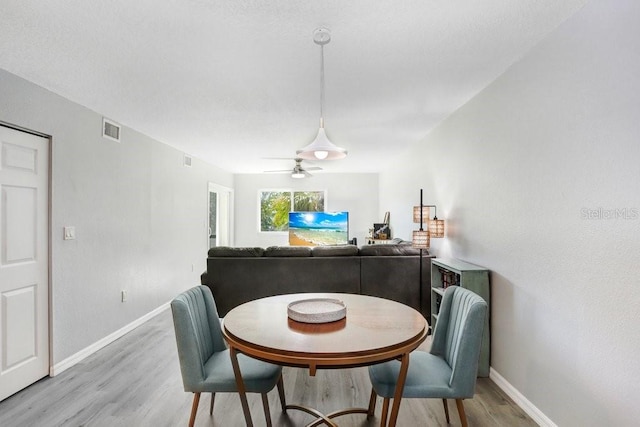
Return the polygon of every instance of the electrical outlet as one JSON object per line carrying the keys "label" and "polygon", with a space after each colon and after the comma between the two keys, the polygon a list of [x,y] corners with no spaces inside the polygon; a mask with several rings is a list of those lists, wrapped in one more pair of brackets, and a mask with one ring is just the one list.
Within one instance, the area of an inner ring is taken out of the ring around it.
{"label": "electrical outlet", "polygon": [[64,229],[64,240],[72,240],[76,239],[76,234],[75,227],[73,226],[65,226]]}
{"label": "electrical outlet", "polygon": [[121,300],[122,302],[126,302],[127,301],[128,293],[126,290],[122,290],[121,293]]}

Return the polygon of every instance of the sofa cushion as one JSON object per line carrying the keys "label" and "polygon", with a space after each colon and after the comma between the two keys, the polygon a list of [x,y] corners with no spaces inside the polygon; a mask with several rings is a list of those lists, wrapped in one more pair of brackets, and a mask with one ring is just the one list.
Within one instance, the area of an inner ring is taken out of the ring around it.
{"label": "sofa cushion", "polygon": [[311,247],[303,246],[270,246],[265,250],[264,257],[311,257]]}
{"label": "sofa cushion", "polygon": [[265,251],[262,247],[233,247],[221,246],[219,247],[214,247],[209,249],[208,254],[209,257],[262,257]]}
{"label": "sofa cushion", "polygon": [[358,256],[358,247],[354,245],[337,245],[335,246],[317,246],[312,248],[311,252],[313,257],[323,257],[346,256]]}
{"label": "sofa cushion", "polygon": [[[392,244],[375,244],[373,245],[366,245],[359,249],[359,254],[362,256],[399,256],[418,255],[420,254],[420,250],[408,244],[400,244],[396,245]],[[428,255],[428,250],[423,250],[422,255]]]}

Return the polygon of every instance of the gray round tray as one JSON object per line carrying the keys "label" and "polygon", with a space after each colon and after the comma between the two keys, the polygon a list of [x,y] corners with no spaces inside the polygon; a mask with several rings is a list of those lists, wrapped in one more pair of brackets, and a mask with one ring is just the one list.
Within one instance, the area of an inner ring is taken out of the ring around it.
{"label": "gray round tray", "polygon": [[292,302],[287,306],[288,317],[295,321],[307,323],[325,323],[337,321],[343,319],[346,315],[346,306],[342,301],[330,298],[310,298]]}

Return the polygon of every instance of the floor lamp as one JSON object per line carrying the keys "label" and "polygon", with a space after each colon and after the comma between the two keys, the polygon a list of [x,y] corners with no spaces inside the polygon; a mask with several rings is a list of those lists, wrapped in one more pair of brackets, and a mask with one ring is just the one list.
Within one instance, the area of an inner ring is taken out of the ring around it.
{"label": "floor lamp", "polygon": [[420,229],[413,231],[412,240],[413,247],[418,248],[419,250],[419,292],[421,313],[424,313],[423,300],[423,249],[429,249],[430,243],[430,237],[429,230],[423,230],[424,217],[429,218],[429,207],[423,206],[423,191],[421,188],[420,193],[420,204],[418,207],[414,207],[413,214],[413,222],[420,222]]}
{"label": "floor lamp", "polygon": [[[423,249],[430,249],[430,241],[431,237],[436,238],[444,238],[444,220],[437,219],[437,207],[434,205],[423,205],[423,190],[420,188],[420,205],[413,208],[413,222],[421,224],[419,230],[414,230],[412,238],[413,247],[420,249],[420,261],[419,278],[420,288],[419,290],[421,311],[423,308]],[[434,207],[434,216],[432,220],[430,217],[430,208]],[[427,224],[427,229],[422,228],[425,221]]]}

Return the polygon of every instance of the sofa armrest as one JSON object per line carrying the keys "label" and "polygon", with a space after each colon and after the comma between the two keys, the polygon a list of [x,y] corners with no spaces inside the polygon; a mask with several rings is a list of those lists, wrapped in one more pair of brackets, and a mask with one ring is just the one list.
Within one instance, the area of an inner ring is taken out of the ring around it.
{"label": "sofa armrest", "polygon": [[426,318],[430,320],[431,273],[431,255],[424,255],[422,259],[422,281],[420,277],[420,256],[361,256],[361,293],[393,300],[408,305],[421,312]]}

